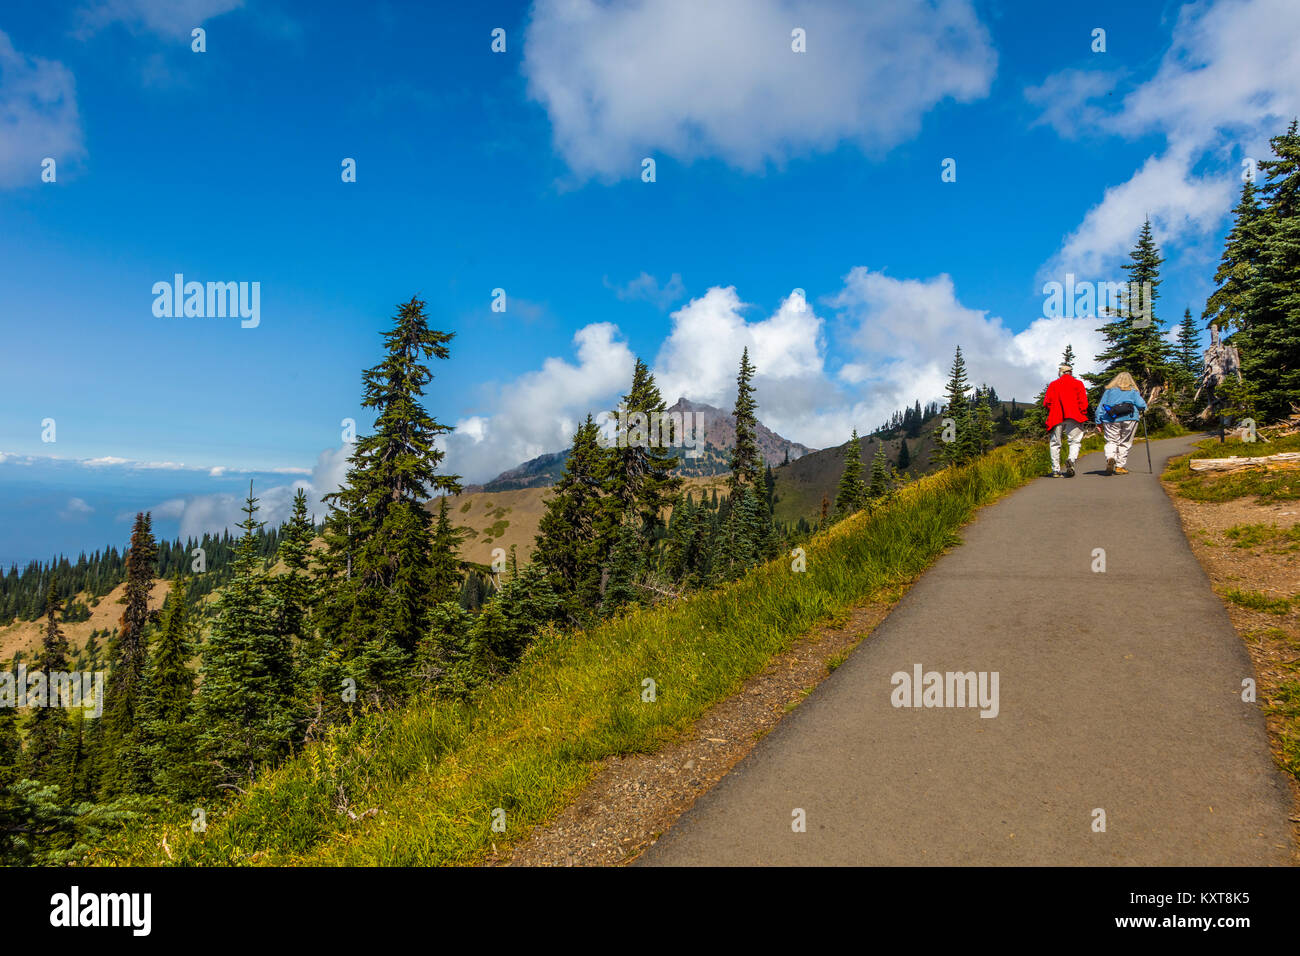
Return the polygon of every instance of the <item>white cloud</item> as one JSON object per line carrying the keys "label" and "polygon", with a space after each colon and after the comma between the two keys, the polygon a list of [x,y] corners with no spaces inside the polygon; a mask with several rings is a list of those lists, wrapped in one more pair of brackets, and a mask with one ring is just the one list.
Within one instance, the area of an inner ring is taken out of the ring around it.
{"label": "white cloud", "polygon": [[[728,409],[734,404],[736,375],[743,348],[756,368],[755,384],[761,422],[785,437],[818,448],[842,443],[853,428],[867,433],[903,406],[942,398],[955,346],[963,347],[972,384],[992,384],[1002,397],[1028,401],[1052,378],[1066,345],[1074,345],[1077,374],[1093,370],[1102,342],[1096,318],[1039,318],[1015,334],[997,317],[960,303],[950,276],[901,280],[858,266],[846,275],[842,289],[827,299],[846,335],[848,361],[833,369],[828,363],[825,320],[797,289],[784,299],[770,315],[745,318],[755,308],[742,301],[735,287],[714,287],[671,313],[672,326],[652,365],[663,398],[670,405],[682,397]],[[446,470],[459,473],[469,482],[481,482],[532,457],[565,449],[584,414],[609,409],[630,383],[633,357],[611,324],[583,328],[576,337],[578,365],[556,358],[499,390],[501,400],[491,412],[464,417],[447,441]]]}
{"label": "white cloud", "polygon": [[114,23],[121,23],[135,30],[143,30],[171,38],[189,37],[192,29],[215,17],[243,7],[243,0],[93,0],[78,11],[80,26],[79,36],[84,37]]}
{"label": "white cloud", "polygon": [[1069,70],[1056,74],[1025,94],[1044,109],[1043,120],[1061,129],[1063,103],[1077,107],[1078,128],[1092,135],[1163,136],[1167,148],[1149,157],[1127,182],[1110,188],[1066,240],[1045,271],[1095,274],[1116,264],[1131,248],[1142,220],[1149,214],[1161,247],[1188,247],[1204,241],[1227,215],[1240,188],[1242,158],[1268,158],[1268,137],[1278,134],[1300,109],[1300,23],[1293,0],[1221,0],[1187,5],[1180,8],[1170,44],[1154,76],[1125,96],[1117,109],[1107,112],[1086,104],[1087,99],[1105,90],[1108,81]]}
{"label": "white cloud", "polygon": [[[639,175],[641,157],[667,155],[684,161],[713,156],[748,172],[850,141],[869,152],[881,152],[915,135],[926,112],[946,98],[965,103],[987,95],[995,71],[996,53],[969,0],[909,0],[889,3],[817,2],[806,0],[636,0],[618,5],[585,0],[538,0],[525,35],[523,68],[530,96],[544,106],[551,121],[555,146],[578,177],[610,180]],[[792,52],[792,29],[806,31],[806,53]]]}
{"label": "white cloud", "polygon": [[73,520],[82,519],[96,510],[83,499],[79,497],[73,497],[68,500],[63,511],[59,513],[60,518],[64,520]]}
{"label": "white cloud", "polygon": [[621,286],[613,284],[606,278],[605,285],[613,290],[620,301],[644,300],[661,309],[666,309],[673,303],[681,299],[686,293],[680,273],[673,273],[667,282],[661,286],[654,276],[642,271],[638,277]]}
{"label": "white cloud", "polygon": [[[308,511],[316,522],[322,521],[328,512],[322,496],[337,490],[342,485],[352,450],[350,445],[334,449],[327,449],[321,452],[307,479],[263,489],[254,487],[253,491],[258,500],[257,520],[266,522],[266,527],[276,527],[291,517],[293,500],[299,489],[305,490],[308,501]],[[226,529],[234,529],[243,518],[244,496],[223,493],[169,499],[150,509],[157,518],[179,519],[179,535],[181,539],[201,537],[203,533],[219,533]],[[277,469],[281,472],[307,473],[306,469]],[[212,471],[231,471],[235,469],[213,469]]]}
{"label": "white cloud", "polygon": [[791,428],[808,428],[810,414],[825,405],[830,385],[824,371],[823,321],[797,290],[785,298],[770,317],[748,323],[741,313],[750,307],[741,301],[734,287],[713,287],[672,314],[673,327],[655,359],[654,372],[663,397],[670,404],[683,397],[728,409],[734,405],[737,375],[743,350],[747,348],[756,372],[754,383],[762,406],[760,416],[765,425],[783,434]]}
{"label": "white cloud", "polygon": [[573,338],[577,356],[577,365],[557,357],[546,358],[540,369],[528,373],[497,390],[498,400],[490,414],[472,416],[456,422],[456,429],[439,444],[446,449],[445,471],[461,475],[466,482],[488,481],[502,470],[542,454],[566,448],[584,415],[611,406],[612,397],[625,391],[630,384],[635,358],[626,343],[620,339],[617,327],[610,323],[594,323],[578,330]]}
{"label": "white cloud", "polygon": [[1041,85],[1026,88],[1024,94],[1027,100],[1042,111],[1033,125],[1049,125],[1063,138],[1076,139],[1086,131],[1095,130],[1104,117],[1101,109],[1090,101],[1111,92],[1120,76],[1116,71],[1066,69],[1047,77]]}
{"label": "white cloud", "polygon": [[872,428],[896,409],[918,398],[924,401],[942,396],[956,346],[961,345],[972,384],[991,383],[1003,399],[1030,400],[1047,381],[1055,377],[1056,366],[1067,344],[1074,346],[1076,373],[1092,371],[1103,341],[1096,329],[1101,323],[1097,318],[1037,318],[1019,333],[1012,333],[1000,318],[960,303],[950,276],[942,275],[926,280],[898,279],[857,266],[847,275],[843,290],[830,301],[850,327],[858,358],[842,370],[842,377],[866,391],[861,403],[873,416],[866,421]]}
{"label": "white cloud", "polygon": [[73,75],[61,62],[25,55],[15,49],[8,35],[0,30],[0,188],[41,184],[42,162],[46,157],[55,159],[58,174],[85,154]]}

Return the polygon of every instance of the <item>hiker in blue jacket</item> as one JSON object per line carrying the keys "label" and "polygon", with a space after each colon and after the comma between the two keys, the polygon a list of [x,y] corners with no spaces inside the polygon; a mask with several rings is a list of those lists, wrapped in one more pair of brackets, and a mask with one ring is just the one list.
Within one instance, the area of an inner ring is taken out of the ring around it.
{"label": "hiker in blue jacket", "polygon": [[1097,420],[1105,439],[1104,453],[1107,459],[1106,475],[1127,474],[1126,463],[1138,425],[1140,413],[1146,409],[1146,405],[1132,376],[1127,372],[1120,372],[1107,385],[1097,404]]}

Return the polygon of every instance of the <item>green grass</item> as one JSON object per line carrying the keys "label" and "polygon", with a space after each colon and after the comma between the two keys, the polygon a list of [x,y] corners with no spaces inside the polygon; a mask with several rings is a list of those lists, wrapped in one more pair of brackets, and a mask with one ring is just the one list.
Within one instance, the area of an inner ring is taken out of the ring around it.
{"label": "green grass", "polygon": [[1222,592],[1224,598],[1236,605],[1253,610],[1279,615],[1286,615],[1292,607],[1292,600],[1284,598],[1273,598],[1261,592],[1229,588]]}
{"label": "green grass", "polygon": [[1270,443],[1233,440],[1222,443],[1213,438],[1197,442],[1195,452],[1170,461],[1162,478],[1175,483],[1178,494],[1193,501],[1222,502],[1252,495],[1260,502],[1300,499],[1300,470],[1278,470],[1248,469],[1232,474],[1191,471],[1189,461],[1195,458],[1257,457],[1288,451],[1300,451],[1300,434],[1271,439]]}
{"label": "green grass", "polygon": [[[729,586],[640,611],[584,632],[542,634],[515,671],[471,702],[423,699],[393,713],[367,716],[307,749],[222,806],[206,806],[208,826],[202,835],[190,832],[190,808],[178,808],[175,817],[132,829],[92,858],[98,864],[281,865],[468,865],[522,837],[557,813],[596,772],[602,758],[657,750],[738,688],[804,633],[866,601],[897,594],[958,539],[957,532],[978,508],[1046,472],[1045,446],[1009,445],[966,467],[930,475],[903,489],[888,507],[851,518],[806,541],[807,571],[793,573],[788,557],[769,562]],[[656,681],[657,701],[642,702],[642,680]],[[506,811],[507,832],[492,832],[492,811]]]}
{"label": "green grass", "polygon": [[[1165,423],[1156,429],[1148,431],[1147,438],[1151,441],[1185,436],[1191,433],[1186,427],[1175,421]],[[1141,437],[1141,427],[1139,427],[1138,433],[1138,437]]]}
{"label": "green grass", "polygon": [[1289,528],[1280,528],[1275,524],[1267,524],[1258,523],[1233,526],[1224,531],[1224,536],[1233,541],[1236,548],[1250,548],[1268,545],[1268,550],[1278,553],[1300,550],[1300,524],[1294,524]]}

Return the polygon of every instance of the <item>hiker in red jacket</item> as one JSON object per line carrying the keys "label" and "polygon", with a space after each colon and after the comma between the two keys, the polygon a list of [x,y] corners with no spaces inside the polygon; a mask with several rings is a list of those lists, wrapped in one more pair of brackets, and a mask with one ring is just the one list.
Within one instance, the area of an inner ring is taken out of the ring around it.
{"label": "hiker in red jacket", "polygon": [[[1049,385],[1045,394],[1043,404],[1047,411],[1046,427],[1049,431],[1049,453],[1052,471],[1051,477],[1074,477],[1076,464],[1084,434],[1084,424],[1089,420],[1086,388],[1080,380],[1072,376],[1072,367],[1062,363],[1058,370],[1061,376]],[[1068,456],[1063,473],[1060,469],[1059,463],[1062,433],[1066,436],[1068,443]]]}

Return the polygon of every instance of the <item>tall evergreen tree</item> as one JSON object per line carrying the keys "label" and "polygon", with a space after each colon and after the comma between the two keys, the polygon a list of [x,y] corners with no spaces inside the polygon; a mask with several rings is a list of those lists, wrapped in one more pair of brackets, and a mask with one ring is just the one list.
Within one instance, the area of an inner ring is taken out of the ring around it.
{"label": "tall evergreen tree", "polygon": [[118,628],[108,647],[109,671],[105,684],[101,756],[99,760],[102,790],[110,796],[137,792],[146,785],[146,767],[140,751],[137,731],[147,663],[147,640],[145,631],[151,619],[148,604],[157,568],[157,545],[152,533],[150,513],[137,513],[126,558],[126,589],[121,601],[125,606]]}
{"label": "tall evergreen tree", "polygon": [[1176,353],[1177,363],[1192,383],[1199,379],[1202,368],[1202,351],[1200,343],[1200,331],[1192,315],[1190,307],[1187,307],[1178,331]]}
{"label": "tall evergreen tree", "polygon": [[898,471],[902,472],[909,468],[911,464],[911,457],[906,438],[901,441],[897,464]]}
{"label": "tall evergreen tree", "polygon": [[868,495],[867,488],[862,476],[863,464],[861,454],[861,445],[855,428],[849,441],[844,450],[844,467],[839,484],[835,504],[837,513],[842,516],[856,512],[866,503]]}
{"label": "tall evergreen tree", "polygon": [[891,486],[891,480],[890,471],[885,454],[883,443],[877,441],[876,450],[873,456],[868,494],[873,503],[884,499],[889,493]]}
{"label": "tall evergreen tree", "polygon": [[430,358],[447,359],[453,334],[430,329],[423,301],[415,297],[398,307],[393,329],[384,335],[386,355],[381,362],[363,373],[363,407],[376,409],[375,433],[358,437],[343,489],[326,497],[330,507],[325,576],[332,581],[322,621],[354,653],[363,648],[375,665],[394,670],[410,657],[425,630],[435,600],[434,559],[430,545],[432,517],[422,504],[434,491],[459,492],[458,476],[437,474],[444,454],[436,445],[437,438],[453,429],[434,420],[419,401],[432,377],[427,363]]}
{"label": "tall evergreen tree", "polygon": [[1265,227],[1254,181],[1248,178],[1244,183],[1239,201],[1233,211],[1234,224],[1227,237],[1223,254],[1214,276],[1216,288],[1209,298],[1202,316],[1204,325],[1216,324],[1226,332],[1246,328],[1252,309],[1252,298],[1255,293],[1263,249]]}
{"label": "tall evergreen tree", "polygon": [[434,599],[439,603],[455,600],[460,591],[462,582],[461,564],[457,554],[460,544],[467,533],[465,529],[457,527],[452,523],[447,504],[448,496],[444,495],[439,498],[438,514],[434,527],[432,552],[433,556],[433,568],[432,573]]}
{"label": "tall evergreen tree", "polygon": [[1239,344],[1243,376],[1254,388],[1258,413],[1266,420],[1284,417],[1300,399],[1300,133],[1293,119],[1286,133],[1272,138],[1270,142],[1275,158],[1258,163],[1267,180],[1261,191],[1267,202],[1262,225],[1263,240],[1256,283],[1249,300],[1251,311],[1241,342],[1234,335],[1233,344]]}
{"label": "tall evergreen tree", "polygon": [[198,755],[199,733],[194,720],[195,675],[189,665],[194,649],[186,578],[177,577],[164,605],[159,632],[153,643],[146,675],[146,689],[141,708],[143,752],[148,766],[153,790],[176,800],[186,800],[199,796],[204,789],[204,768]]}
{"label": "tall evergreen tree", "polygon": [[41,647],[35,661],[35,671],[43,675],[48,697],[45,706],[32,708],[27,728],[24,767],[25,776],[51,783],[57,783],[62,768],[56,765],[55,758],[69,729],[65,711],[56,696],[55,672],[68,672],[69,662],[69,646],[56,618],[62,609],[56,586],[52,581],[47,591],[46,606],[47,621]]}
{"label": "tall evergreen tree", "polygon": [[663,512],[674,498],[682,482],[673,472],[680,460],[671,451],[672,443],[681,439],[671,433],[663,413],[667,407],[647,365],[637,358],[631,388],[621,401],[627,427],[620,425],[616,443],[609,450],[610,459],[605,482],[608,504],[617,523],[633,520],[637,529],[648,541],[654,530],[661,525]]}
{"label": "tall evergreen tree", "polygon": [[545,512],[539,522],[533,558],[548,570],[570,617],[576,620],[599,604],[602,567],[612,545],[613,524],[602,502],[610,459],[600,447],[598,427],[589,414],[574,435],[564,473],[546,501]]}
{"label": "tall evergreen tree", "polygon": [[286,751],[293,732],[292,689],[285,679],[291,672],[290,644],[279,634],[276,610],[258,547],[257,501],[250,488],[240,528],[243,532],[236,547],[233,576],[216,603],[216,618],[203,653],[202,681],[197,699],[203,746],[219,769],[219,784],[241,785],[254,777],[260,766],[270,763]]}
{"label": "tall evergreen tree", "polygon": [[736,499],[746,485],[759,487],[763,464],[757,441],[756,403],[752,381],[755,370],[748,357],[747,346],[743,351],[737,379],[737,395],[733,412],[735,423],[735,440],[730,461],[731,472],[728,483],[732,498]]}
{"label": "tall evergreen tree", "polygon": [[[944,419],[952,419],[951,430],[946,422],[942,422],[938,432],[934,460],[947,465],[959,464],[968,460],[975,451],[975,438],[968,392],[970,388],[965,361],[961,348],[957,345],[946,391],[947,398],[944,410]],[[945,434],[951,435],[951,440],[944,439]]]}
{"label": "tall evergreen tree", "polygon": [[[312,629],[310,621],[310,609],[313,603],[314,584],[308,570],[316,530],[308,513],[308,505],[305,491],[301,488],[295,493],[290,520],[284,525],[276,551],[277,562],[283,566],[283,571],[269,580],[268,595],[274,606],[277,635],[292,648],[293,642],[312,643]],[[292,681],[291,673],[279,676],[283,682]]]}
{"label": "tall evergreen tree", "polygon": [[1152,235],[1151,222],[1146,220],[1128,262],[1122,267],[1128,275],[1126,291],[1123,302],[1112,320],[1098,329],[1105,336],[1106,346],[1095,358],[1102,367],[1100,371],[1085,376],[1096,392],[1119,371],[1127,371],[1133,375],[1142,393],[1148,396],[1154,386],[1167,384],[1171,374],[1171,349],[1163,334],[1164,322],[1156,313],[1155,304],[1159,297],[1161,256]]}

